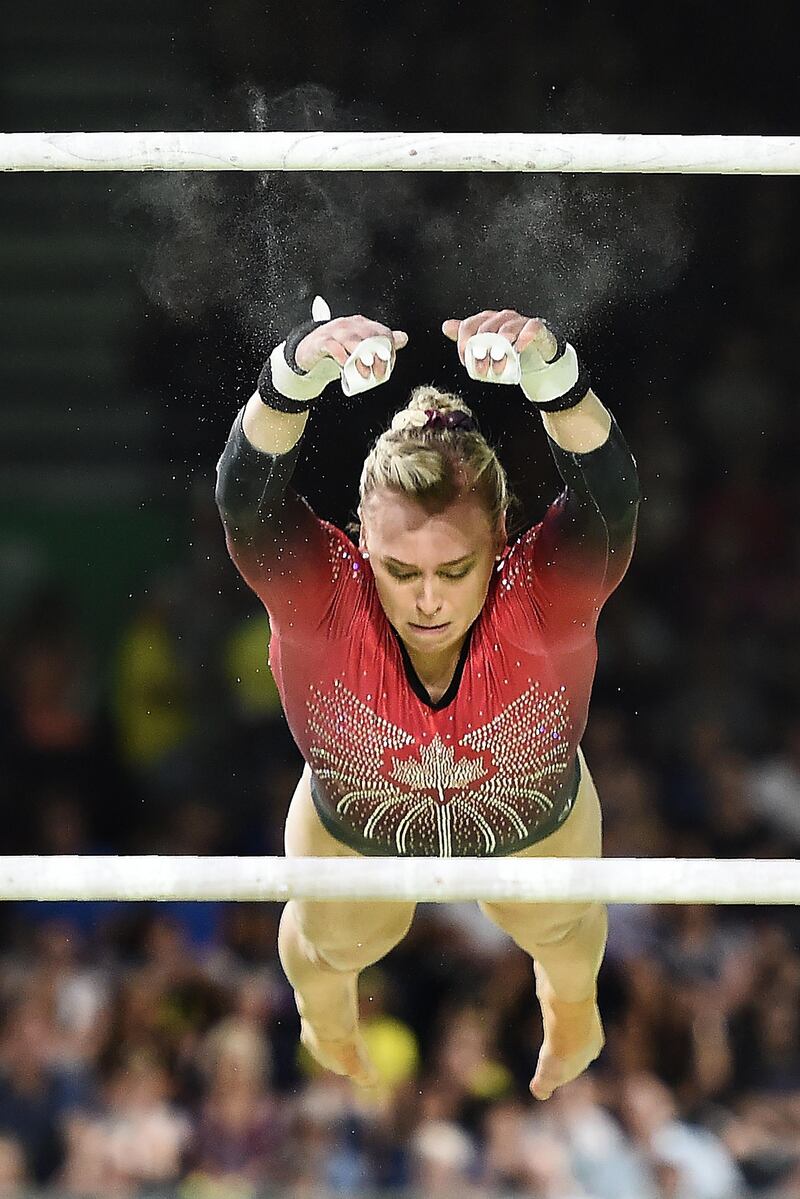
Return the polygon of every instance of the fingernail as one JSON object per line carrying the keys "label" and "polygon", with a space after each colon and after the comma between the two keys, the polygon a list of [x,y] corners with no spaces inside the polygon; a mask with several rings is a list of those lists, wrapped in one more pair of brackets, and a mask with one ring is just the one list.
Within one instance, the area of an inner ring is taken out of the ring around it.
{"label": "fingernail", "polygon": [[376,351],[377,356],[384,362],[389,362],[391,357],[391,352],[384,346],[380,346]]}
{"label": "fingernail", "polygon": [[374,354],[369,351],[365,351],[360,355],[360,359],[363,364],[368,367],[372,367],[374,362]]}
{"label": "fingernail", "polygon": [[494,345],[491,350],[491,356],[494,361],[498,361],[506,356],[506,351],[502,347],[498,345]]}
{"label": "fingernail", "polygon": [[488,351],[486,347],[474,348],[472,351],[473,356],[477,361],[481,361],[486,358]]}

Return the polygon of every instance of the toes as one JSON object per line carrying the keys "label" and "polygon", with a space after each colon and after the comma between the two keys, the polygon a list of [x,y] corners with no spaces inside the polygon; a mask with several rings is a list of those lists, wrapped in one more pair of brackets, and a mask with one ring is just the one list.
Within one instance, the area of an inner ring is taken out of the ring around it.
{"label": "toes", "polygon": [[346,1060],[347,1072],[353,1081],[363,1087],[374,1087],[378,1085],[378,1076],[374,1066],[367,1056],[365,1051],[359,1047],[353,1047]]}
{"label": "toes", "polygon": [[381,1081],[364,1045],[357,1042],[319,1039],[313,1031],[306,1025],[305,1021],[301,1021],[301,1042],[319,1064],[335,1073],[347,1076],[358,1085],[364,1087],[376,1087]]}
{"label": "toes", "polygon": [[533,1097],[540,1101],[546,1101],[551,1097],[556,1087],[555,1083],[543,1081],[538,1074],[531,1080],[529,1088]]}
{"label": "toes", "polygon": [[350,1075],[352,1079],[359,1087],[370,1089],[378,1088],[380,1080],[378,1075],[374,1068],[364,1068]]}

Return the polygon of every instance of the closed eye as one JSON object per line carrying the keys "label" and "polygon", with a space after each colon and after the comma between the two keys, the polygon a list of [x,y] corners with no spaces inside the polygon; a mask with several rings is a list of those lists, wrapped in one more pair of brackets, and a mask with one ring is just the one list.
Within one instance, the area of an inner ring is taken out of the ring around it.
{"label": "closed eye", "polygon": [[[438,572],[441,578],[451,580],[459,580],[464,578],[472,569],[472,563],[469,566],[458,571],[442,571]],[[419,576],[417,572],[408,572],[404,573],[398,572],[389,568],[389,572],[392,577],[399,581],[407,581]]]}

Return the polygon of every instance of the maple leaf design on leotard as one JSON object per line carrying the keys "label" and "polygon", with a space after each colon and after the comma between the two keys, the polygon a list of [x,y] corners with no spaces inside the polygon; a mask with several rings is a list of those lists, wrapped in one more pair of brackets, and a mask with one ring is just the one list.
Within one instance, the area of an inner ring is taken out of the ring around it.
{"label": "maple leaf design on leotard", "polygon": [[492,720],[474,729],[450,746],[437,734],[429,741],[415,739],[408,731],[384,719],[337,680],[327,694],[312,687],[308,706],[311,737],[310,766],[334,800],[338,816],[362,837],[400,855],[441,856],[489,854],[528,837],[542,821],[549,818],[569,756],[567,710],[569,702],[563,687],[547,694],[535,683]]}

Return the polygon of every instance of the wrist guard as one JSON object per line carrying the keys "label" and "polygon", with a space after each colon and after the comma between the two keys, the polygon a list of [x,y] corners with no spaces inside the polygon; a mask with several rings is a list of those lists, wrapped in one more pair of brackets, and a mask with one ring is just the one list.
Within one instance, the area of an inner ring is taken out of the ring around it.
{"label": "wrist guard", "polygon": [[[556,353],[552,360],[546,361],[532,344],[520,355],[503,336],[493,333],[476,334],[468,341],[465,350],[465,365],[471,378],[483,382],[520,385],[526,397],[542,411],[552,412],[565,410],[581,402],[590,388],[589,374],[580,366],[575,349],[555,330],[549,327],[556,339]],[[499,375],[490,369],[488,376],[477,373],[476,358],[483,360],[487,353],[496,361],[506,358],[506,365]]]}
{"label": "wrist guard", "polygon": [[313,319],[296,326],[282,343],[274,348],[263,368],[258,378],[258,393],[263,402],[269,407],[285,413],[298,414],[306,411],[329,383],[339,375],[339,365],[332,358],[323,358],[308,372],[301,371],[295,360],[295,352],[303,338],[320,325],[325,323],[329,317],[324,320]]}
{"label": "wrist guard", "polygon": [[552,330],[556,336],[557,344],[556,356],[548,362],[531,345],[520,357],[521,370],[520,385],[524,394],[540,411],[549,412],[563,411],[575,406],[584,399],[590,387],[589,373],[580,365],[575,348],[559,334]]}
{"label": "wrist guard", "polygon": [[[367,338],[361,341],[342,367],[332,357],[324,357],[308,372],[302,372],[295,361],[295,352],[306,335],[331,319],[330,309],[321,297],[316,297],[312,309],[313,319],[296,327],[282,343],[273,350],[259,377],[258,392],[261,399],[268,407],[295,415],[306,411],[329,383],[340,377],[343,394],[350,396],[369,389],[387,381],[391,374],[395,355],[393,343],[389,338],[381,336]],[[355,366],[358,358],[366,365],[372,366],[376,355],[386,363],[386,375],[380,380],[371,373],[365,379]]]}

